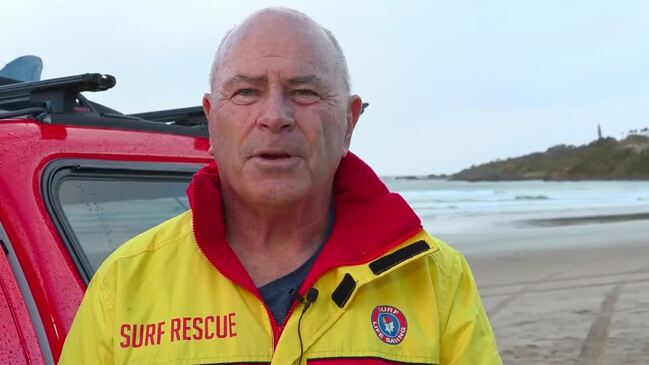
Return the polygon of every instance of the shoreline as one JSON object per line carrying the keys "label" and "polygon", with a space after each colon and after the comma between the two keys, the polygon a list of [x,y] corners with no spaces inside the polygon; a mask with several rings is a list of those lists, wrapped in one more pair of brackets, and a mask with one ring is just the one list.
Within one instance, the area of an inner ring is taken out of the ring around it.
{"label": "shoreline", "polygon": [[537,219],[531,219],[519,221],[521,224],[530,226],[543,227],[565,226],[570,225],[590,224],[605,223],[620,222],[640,220],[649,220],[649,212],[644,213],[611,214],[597,215],[574,216],[566,217],[549,218]]}
{"label": "shoreline", "polygon": [[649,182],[649,176],[643,177],[615,178],[578,178],[554,179],[532,178],[504,179],[458,179],[452,178],[452,175],[442,176],[442,175],[430,177],[429,176],[405,175],[389,175],[387,176],[380,176],[380,179],[399,181],[437,181],[460,182],[475,183],[524,182],[528,181],[531,182],[632,182],[636,181],[645,182]]}
{"label": "shoreline", "polygon": [[509,252],[550,249],[611,246],[621,243],[642,242],[649,238],[649,212],[646,206],[632,208],[627,207],[612,209],[593,209],[557,210],[533,212],[492,214],[488,215],[448,217],[422,217],[422,225],[430,234],[443,240],[467,255],[496,255]]}

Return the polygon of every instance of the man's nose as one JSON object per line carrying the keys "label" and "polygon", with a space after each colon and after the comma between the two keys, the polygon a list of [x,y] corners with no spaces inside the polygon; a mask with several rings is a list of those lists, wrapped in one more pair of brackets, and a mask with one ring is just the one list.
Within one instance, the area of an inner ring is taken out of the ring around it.
{"label": "man's nose", "polygon": [[272,132],[278,132],[282,130],[293,130],[295,123],[291,106],[285,95],[281,92],[277,91],[271,91],[263,103],[262,109],[258,118],[258,123],[260,127],[267,128]]}

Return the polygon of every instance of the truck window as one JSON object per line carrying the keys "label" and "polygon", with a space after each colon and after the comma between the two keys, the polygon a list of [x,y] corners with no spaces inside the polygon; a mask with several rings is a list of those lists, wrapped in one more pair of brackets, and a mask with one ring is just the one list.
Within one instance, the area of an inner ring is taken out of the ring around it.
{"label": "truck window", "polygon": [[185,191],[188,181],[176,181],[134,180],[130,181],[108,180],[83,180],[70,179],[63,181],[59,189],[59,197],[63,211],[94,272],[108,255],[127,240],[152,227],[189,209]]}
{"label": "truck window", "polygon": [[83,275],[89,280],[107,256],[127,240],[189,209],[185,191],[193,173],[200,165],[190,165],[179,171],[165,171],[165,166],[153,169],[143,163],[126,163],[132,166],[103,166],[99,165],[93,166],[75,164],[65,168],[59,168],[53,173],[54,178],[50,179],[51,211],[56,218],[57,224]]}

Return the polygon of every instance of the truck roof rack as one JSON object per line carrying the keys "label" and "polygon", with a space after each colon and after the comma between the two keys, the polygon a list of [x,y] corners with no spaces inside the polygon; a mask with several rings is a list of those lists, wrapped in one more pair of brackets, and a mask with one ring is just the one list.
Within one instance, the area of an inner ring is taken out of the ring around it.
{"label": "truck roof rack", "polygon": [[79,75],[57,78],[39,81],[22,82],[5,78],[0,81],[0,119],[13,118],[23,116],[34,118],[45,123],[79,125],[140,130],[148,130],[178,134],[202,136],[207,136],[206,120],[200,107],[193,107],[127,115],[87,99],[80,93],[87,91],[105,91],[116,85],[116,78],[110,75],[95,73],[87,73]]}
{"label": "truck roof rack", "polygon": [[89,73],[80,75],[37,81],[23,82],[12,83],[0,86],[0,109],[5,109],[12,110],[31,107],[47,107],[49,112],[57,113],[74,112],[75,105],[77,107],[79,93],[83,91],[103,91],[112,88],[116,83],[115,77],[108,75],[104,75],[96,73]]}

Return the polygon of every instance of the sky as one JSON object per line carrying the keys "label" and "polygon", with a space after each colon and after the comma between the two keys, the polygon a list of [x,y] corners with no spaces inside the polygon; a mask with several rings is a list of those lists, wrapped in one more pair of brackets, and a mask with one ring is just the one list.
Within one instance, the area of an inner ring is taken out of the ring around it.
{"label": "sky", "polygon": [[125,113],[133,113],[200,105],[202,94],[208,90],[209,69],[215,50],[226,31],[242,21],[248,14],[268,6],[282,6],[301,10],[334,33],[346,54],[352,80],[352,91],[371,104],[361,118],[353,136],[351,150],[371,165],[380,175],[419,175],[453,173],[475,164],[541,151],[557,144],[583,144],[595,140],[599,123],[604,135],[621,139],[629,130],[649,127],[649,1],[633,0],[620,2],[591,0],[497,1],[254,1],[186,0],[182,1],[0,0],[3,17],[0,38],[0,67],[21,55],[34,54],[44,59],[43,79],[92,72],[107,73],[117,77],[117,85],[109,91],[85,94],[90,99]]}

